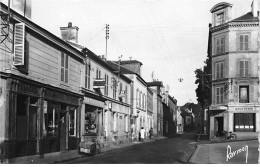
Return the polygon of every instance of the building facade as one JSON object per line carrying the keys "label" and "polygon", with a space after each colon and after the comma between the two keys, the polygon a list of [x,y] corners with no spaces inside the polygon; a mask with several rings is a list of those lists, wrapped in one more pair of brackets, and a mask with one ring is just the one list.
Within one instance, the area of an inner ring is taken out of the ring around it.
{"label": "building facade", "polygon": [[[115,70],[121,70],[119,71],[133,81],[132,90],[132,106],[130,122],[131,130],[132,141],[139,140],[140,135],[139,134],[140,131],[143,126],[146,132],[146,136],[149,129],[148,130],[147,113],[147,85],[145,81],[141,76],[141,69],[142,63],[136,60],[126,60],[124,61],[115,62],[109,61],[109,63],[112,67],[113,65]],[[117,67],[119,66],[120,68]]]}
{"label": "building facade", "polygon": [[157,136],[163,136],[163,106],[162,101],[161,90],[163,86],[163,83],[160,81],[155,81],[151,82],[147,82],[147,86],[153,91],[153,110],[154,108],[153,117],[154,135]]}
{"label": "building facade", "polygon": [[260,119],[258,95],[259,80],[258,67],[259,57],[257,40],[258,36],[259,22],[257,14],[258,4],[252,2],[252,11],[235,19],[232,18],[232,5],[224,2],[216,5],[211,9],[212,17],[212,27],[210,28],[212,48],[211,47],[212,65],[212,103],[210,107],[210,138],[219,135],[223,130],[236,133],[238,139],[251,138],[256,138],[260,127]]}
{"label": "building facade", "polygon": [[[129,142],[130,136],[130,127],[131,91],[132,81],[121,73],[116,72],[113,66],[109,65],[105,59],[97,55],[85,47],[77,44],[78,38],[77,32],[78,28],[73,27],[71,22],[67,27],[61,27],[61,32],[63,39],[72,46],[82,51],[86,58],[84,62],[84,69],[81,76],[82,80],[81,92],[84,94],[84,98],[82,102],[81,113],[81,141],[85,142],[89,140],[94,136],[106,146],[114,144]],[[65,39],[71,35],[69,34],[76,34],[74,40]]]}
{"label": "building facade", "polygon": [[147,88],[147,129],[150,130],[152,128],[154,128],[153,119],[153,92],[148,86]]}
{"label": "building facade", "polygon": [[[1,159],[7,162],[12,158],[34,155],[42,155],[46,153],[77,149],[80,139],[79,122],[81,107],[81,102],[83,95],[80,90],[81,82],[81,76],[80,71],[83,69],[84,57],[82,53],[72,47],[59,38],[34,23],[28,19],[18,14],[11,9],[9,22],[3,16],[0,21],[5,24],[8,28],[1,28],[2,33],[4,33],[6,38],[2,38],[1,44],[0,69],[1,104],[0,107],[0,129]],[[8,8],[3,4],[1,4],[1,11],[7,14]]]}

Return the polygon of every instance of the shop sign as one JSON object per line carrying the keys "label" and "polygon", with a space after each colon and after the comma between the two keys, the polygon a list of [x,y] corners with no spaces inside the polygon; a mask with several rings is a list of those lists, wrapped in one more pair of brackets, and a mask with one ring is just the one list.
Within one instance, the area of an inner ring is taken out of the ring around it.
{"label": "shop sign", "polygon": [[105,80],[106,79],[94,79],[93,84],[93,88],[104,88],[106,83]]}
{"label": "shop sign", "polygon": [[235,111],[250,111],[255,110],[255,107],[235,107]]}
{"label": "shop sign", "polygon": [[225,106],[210,106],[210,108],[209,106],[210,110],[227,110],[227,107]]}
{"label": "shop sign", "polygon": [[46,93],[45,97],[48,99],[56,100],[61,102],[65,102],[73,104],[78,105],[78,98],[76,97],[74,97],[70,95],[57,92],[51,91],[52,90],[47,90]]}
{"label": "shop sign", "polygon": [[38,88],[34,86],[26,84],[25,83],[19,82],[18,91],[19,92],[29,94],[37,95],[38,93]]}

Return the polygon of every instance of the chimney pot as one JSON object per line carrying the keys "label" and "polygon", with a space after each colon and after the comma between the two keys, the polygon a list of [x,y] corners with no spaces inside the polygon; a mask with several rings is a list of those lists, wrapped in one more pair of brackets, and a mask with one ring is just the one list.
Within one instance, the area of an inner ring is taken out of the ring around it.
{"label": "chimney pot", "polygon": [[72,27],[72,22],[69,22],[68,25],[68,27]]}

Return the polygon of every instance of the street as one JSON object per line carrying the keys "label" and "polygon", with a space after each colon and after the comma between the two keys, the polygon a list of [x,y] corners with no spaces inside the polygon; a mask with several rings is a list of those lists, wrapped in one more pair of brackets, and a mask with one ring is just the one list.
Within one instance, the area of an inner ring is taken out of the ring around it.
{"label": "street", "polygon": [[187,162],[194,151],[196,146],[195,137],[194,139],[194,134],[190,134],[186,133],[187,134],[180,135],[150,143],[136,145],[128,148],[114,150],[112,151],[103,153],[92,157],[88,156],[78,159],[67,161],[61,162],[67,164],[183,164]]}

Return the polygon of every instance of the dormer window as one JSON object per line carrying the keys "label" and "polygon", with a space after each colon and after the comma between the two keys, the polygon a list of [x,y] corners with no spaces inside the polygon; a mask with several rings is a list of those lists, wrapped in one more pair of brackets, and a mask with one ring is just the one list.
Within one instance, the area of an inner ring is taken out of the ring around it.
{"label": "dormer window", "polygon": [[212,17],[213,27],[216,26],[222,25],[226,23],[227,22],[232,19],[232,4],[226,3],[227,2],[222,2],[217,4],[209,11],[212,13]]}
{"label": "dormer window", "polygon": [[225,23],[224,16],[224,12],[222,12],[216,15],[216,26],[220,25]]}

